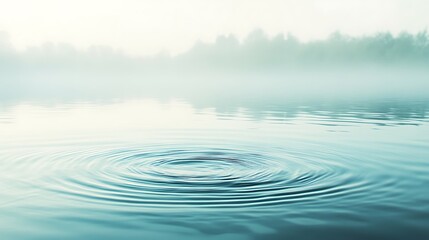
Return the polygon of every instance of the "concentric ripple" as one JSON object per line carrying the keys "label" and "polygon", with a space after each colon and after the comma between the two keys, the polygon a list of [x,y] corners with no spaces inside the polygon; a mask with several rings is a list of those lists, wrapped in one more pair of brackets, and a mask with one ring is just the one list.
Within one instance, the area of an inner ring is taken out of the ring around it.
{"label": "concentric ripple", "polygon": [[68,198],[101,204],[125,205],[127,207],[147,207],[151,210],[165,208],[231,208],[271,206],[294,203],[299,203],[342,194],[346,191],[354,190],[365,184],[361,177],[353,174],[346,167],[330,161],[319,154],[312,155],[280,149],[271,149],[267,150],[254,148],[227,149],[223,148],[170,146],[167,145],[126,149],[96,149],[56,155],[51,166],[55,171],[44,178],[47,188]]}

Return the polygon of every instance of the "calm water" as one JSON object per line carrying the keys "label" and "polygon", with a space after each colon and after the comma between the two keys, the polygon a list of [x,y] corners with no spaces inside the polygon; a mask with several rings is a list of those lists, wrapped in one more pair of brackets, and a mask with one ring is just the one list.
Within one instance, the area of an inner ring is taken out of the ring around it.
{"label": "calm water", "polygon": [[39,103],[35,102],[0,104],[0,239],[253,239],[429,239],[429,101],[402,101],[398,100],[347,102],[273,104],[268,102],[255,104],[229,103],[227,109],[220,104],[201,103],[197,104],[179,100],[160,101],[151,99],[98,102]]}

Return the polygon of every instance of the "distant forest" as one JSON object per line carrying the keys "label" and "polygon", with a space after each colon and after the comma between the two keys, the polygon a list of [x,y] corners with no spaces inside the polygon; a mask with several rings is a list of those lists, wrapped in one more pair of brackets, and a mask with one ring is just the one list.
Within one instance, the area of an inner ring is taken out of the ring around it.
{"label": "distant forest", "polygon": [[130,70],[155,69],[167,67],[191,69],[197,67],[219,69],[268,68],[272,67],[279,68],[319,65],[323,66],[333,64],[333,66],[346,65],[373,64],[411,64],[415,66],[427,66],[429,62],[429,35],[427,31],[422,31],[416,34],[412,34],[405,32],[395,35],[388,33],[379,33],[369,36],[351,37],[338,32],[331,34],[328,39],[302,42],[291,34],[286,35],[280,34],[270,38],[262,30],[256,30],[240,42],[234,35],[220,36],[212,43],[197,42],[191,49],[184,53],[173,57],[166,54],[161,54],[149,57],[131,57],[110,47],[96,46],[84,50],[78,50],[69,44],[61,44],[47,43],[41,46],[30,47],[23,51],[16,51],[8,40],[7,33],[0,33],[0,69],[4,71],[12,71],[16,69],[56,69],[87,70],[93,68],[109,67],[109,69]]}
{"label": "distant forest", "polygon": [[415,34],[403,33],[396,35],[381,33],[369,36],[353,37],[334,32],[328,39],[306,42],[300,41],[292,35],[280,35],[269,38],[264,32],[257,30],[240,40],[233,36],[220,36],[212,43],[199,42],[186,52],[175,56],[164,54],[143,57],[133,57],[109,47],[95,46],[82,51],[70,45],[47,43],[41,46],[27,48],[23,51],[18,51],[13,48],[6,35],[0,36],[0,101],[34,98],[47,99],[53,98],[58,99],[128,97],[134,96],[175,97],[186,99],[197,99],[201,103],[210,98],[218,101],[225,99],[240,101],[269,97],[281,101],[286,98],[304,99],[339,98],[344,99],[361,98],[365,99],[397,97],[412,98],[428,96],[429,82],[429,34],[425,31]]}
{"label": "distant forest", "polygon": [[255,65],[279,65],[323,63],[366,63],[370,62],[381,63],[429,63],[429,36],[426,30],[413,35],[409,33],[404,32],[394,37],[391,33],[379,33],[370,36],[352,37],[337,32],[330,35],[329,39],[306,42],[301,42],[297,38],[290,34],[286,36],[281,34],[269,39],[262,31],[258,30],[250,34],[241,43],[233,36],[219,36],[214,44],[210,44],[198,43],[188,52],[181,57],[193,60],[205,60],[216,64],[225,63],[240,63]]}

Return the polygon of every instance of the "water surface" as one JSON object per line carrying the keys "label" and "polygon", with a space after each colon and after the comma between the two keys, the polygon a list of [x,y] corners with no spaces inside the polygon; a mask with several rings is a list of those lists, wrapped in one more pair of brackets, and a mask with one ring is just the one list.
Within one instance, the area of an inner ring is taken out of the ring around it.
{"label": "water surface", "polygon": [[429,102],[424,100],[389,100],[346,102],[302,102],[276,103],[268,102],[228,104],[174,100],[139,99],[104,102],[78,101],[49,103],[25,102],[2,104],[0,110],[0,227],[1,239],[429,239],[429,196],[427,189],[429,182]]}

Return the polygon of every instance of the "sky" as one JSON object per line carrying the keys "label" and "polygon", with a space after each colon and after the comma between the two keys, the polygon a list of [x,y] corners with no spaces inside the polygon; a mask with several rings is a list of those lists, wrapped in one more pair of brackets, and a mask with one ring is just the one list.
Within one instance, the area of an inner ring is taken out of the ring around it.
{"label": "sky", "polygon": [[76,47],[84,49],[92,45],[103,45],[122,50],[131,55],[151,55],[161,52],[175,54],[186,51],[197,41],[212,42],[220,35],[233,34],[241,39],[255,29],[261,29],[271,36],[281,33],[291,33],[304,41],[326,38],[331,33],[337,31],[354,36],[367,35],[382,31],[391,31],[394,35],[404,30],[413,33],[429,28],[429,1],[425,0],[256,0],[91,0],[6,0],[0,0],[0,31],[6,32],[13,46],[20,50],[47,42],[71,44]]}

